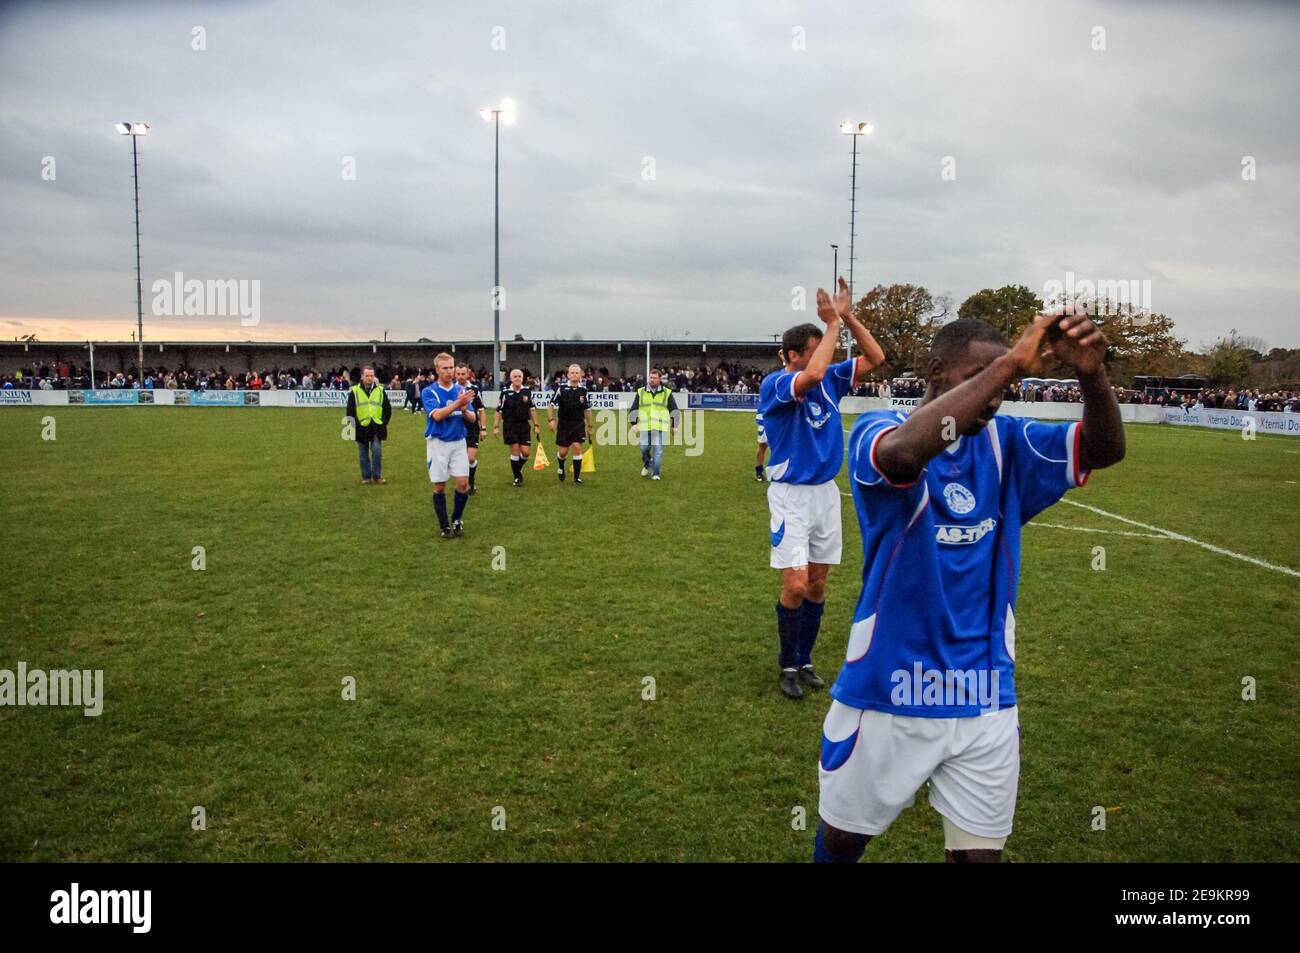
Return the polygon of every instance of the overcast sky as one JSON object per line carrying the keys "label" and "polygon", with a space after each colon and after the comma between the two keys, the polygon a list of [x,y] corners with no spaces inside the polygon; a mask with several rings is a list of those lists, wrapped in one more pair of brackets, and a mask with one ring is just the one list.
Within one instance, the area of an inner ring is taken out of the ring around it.
{"label": "overcast sky", "polygon": [[[491,337],[493,132],[477,110],[512,96],[520,114],[501,134],[503,335],[762,339],[812,315],[791,310],[791,287],[830,283],[834,242],[847,272],[850,140],[837,131],[841,119],[870,119],[876,131],[860,143],[856,288],[910,281],[959,302],[979,288],[1080,278],[1150,280],[1153,309],[1169,314],[1194,348],[1234,328],[1276,346],[1300,346],[1294,302],[1300,289],[1299,6],[1287,3],[971,2],[930,3],[620,2],[124,2],[4,4],[0,16],[0,337],[128,339],[135,323],[130,141],[112,129],[118,119],[150,122],[140,161],[146,338],[251,340]],[[187,278],[260,281],[260,324],[243,328],[237,316],[153,317],[151,283],[179,271]],[[1245,156],[1255,157],[1256,180],[1242,180]],[[945,156],[955,159],[955,180],[942,178]],[[345,156],[355,159],[355,180],[343,177]]]}

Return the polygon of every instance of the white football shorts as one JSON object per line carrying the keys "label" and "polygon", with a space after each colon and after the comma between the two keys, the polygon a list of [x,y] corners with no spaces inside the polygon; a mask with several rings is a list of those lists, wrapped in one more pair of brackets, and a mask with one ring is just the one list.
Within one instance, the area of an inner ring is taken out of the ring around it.
{"label": "white football shorts", "polygon": [[844,831],[873,835],[882,834],[902,811],[913,804],[916,792],[928,781],[930,806],[962,831],[983,838],[1005,839],[1012,830],[1020,764],[1018,706],[1011,706],[978,717],[936,718],[892,715],[882,711],[858,709],[833,701],[824,723],[819,773],[820,785],[819,815],[831,826]]}
{"label": "white football shorts", "polygon": [[427,458],[427,465],[430,481],[434,484],[446,483],[450,477],[468,477],[470,468],[466,441],[462,439],[457,441],[446,441],[434,438],[426,438]]}
{"label": "white football shorts", "polygon": [[841,497],[838,485],[833,480],[818,485],[771,483],[768,490],[770,517],[771,567],[780,569],[806,566],[810,562],[832,565],[840,564],[842,549]]}

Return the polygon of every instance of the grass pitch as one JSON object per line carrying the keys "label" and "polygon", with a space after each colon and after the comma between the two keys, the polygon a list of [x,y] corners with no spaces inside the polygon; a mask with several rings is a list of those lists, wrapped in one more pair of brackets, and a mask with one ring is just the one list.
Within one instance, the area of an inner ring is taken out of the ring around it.
{"label": "grass pitch", "polygon": [[[754,481],[752,416],[709,413],[702,456],[669,448],[662,483],[641,480],[635,447],[606,447],[582,489],[530,470],[523,490],[512,489],[505,448],[486,442],[462,541],[436,539],[420,420],[398,411],[385,452],[386,487],[360,487],[354,444],[342,442],[337,409],[0,408],[0,438],[10,451],[0,578],[0,667],[103,669],[104,713],[93,719],[72,708],[0,708],[0,860],[807,860],[818,805],[816,764],[825,693],[793,704],[775,691],[775,571],[769,570],[765,489]],[[1023,770],[1010,861],[1293,860],[1300,855],[1300,579],[1062,503],[1026,527],[1018,631]],[[1067,498],[1280,566],[1300,569],[1300,440],[1148,425],[1129,427],[1129,459]],[[862,562],[851,501],[845,498],[845,564],[832,572],[817,662],[829,680],[842,660]],[[866,854],[873,861],[941,860],[941,822],[922,797]],[[57,440],[41,440],[43,416],[56,417]],[[191,569],[193,547],[206,547],[206,571]],[[1258,700],[1242,701],[1244,677],[1256,679]],[[206,809],[207,830],[191,829],[193,807]],[[1106,547],[1106,571],[1093,571],[1094,546]],[[1094,806],[1108,809],[1105,831],[1093,830]],[[356,679],[356,701],[341,698],[346,676]]]}

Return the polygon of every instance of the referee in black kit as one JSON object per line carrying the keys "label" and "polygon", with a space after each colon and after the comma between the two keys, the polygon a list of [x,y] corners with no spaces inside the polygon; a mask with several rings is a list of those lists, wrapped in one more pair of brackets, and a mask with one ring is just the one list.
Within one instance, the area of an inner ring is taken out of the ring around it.
{"label": "referee in black kit", "polygon": [[[556,434],[558,465],[558,478],[562,483],[565,479],[565,466],[568,453],[573,452],[574,485],[581,485],[582,443],[591,439],[592,419],[588,398],[588,391],[582,382],[582,371],[578,364],[570,364],[567,373],[567,380],[557,386],[548,409],[548,425]],[[558,411],[558,430],[555,416]]]}
{"label": "referee in black kit", "polygon": [[471,377],[471,371],[468,364],[462,363],[457,365],[455,370],[457,383],[474,393],[474,398],[466,408],[474,414],[473,422],[466,420],[466,438],[469,467],[468,494],[473,495],[476,491],[477,449],[481,437],[485,436],[486,422],[486,415],[481,395],[481,388]]}
{"label": "referee in black kit", "polygon": [[534,434],[540,436],[531,389],[524,385],[524,375],[520,368],[510,370],[509,384],[500,391],[492,435],[502,434],[505,444],[509,447],[511,468],[513,473],[513,487],[523,486],[523,472],[531,451],[530,428]]}

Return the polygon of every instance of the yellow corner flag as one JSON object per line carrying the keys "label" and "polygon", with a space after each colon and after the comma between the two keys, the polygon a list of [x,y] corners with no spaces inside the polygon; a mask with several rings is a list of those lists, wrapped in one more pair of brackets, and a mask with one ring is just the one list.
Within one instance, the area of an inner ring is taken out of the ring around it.
{"label": "yellow corner flag", "polygon": [[583,453],[582,466],[582,471],[583,475],[596,472],[596,463],[594,454],[595,446],[593,442]]}
{"label": "yellow corner flag", "polygon": [[533,466],[533,470],[542,470],[547,468],[551,464],[545,453],[543,444],[540,441],[537,446],[537,451]]}

